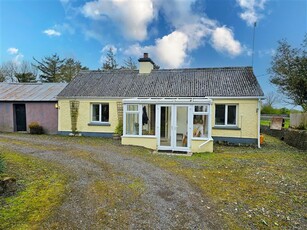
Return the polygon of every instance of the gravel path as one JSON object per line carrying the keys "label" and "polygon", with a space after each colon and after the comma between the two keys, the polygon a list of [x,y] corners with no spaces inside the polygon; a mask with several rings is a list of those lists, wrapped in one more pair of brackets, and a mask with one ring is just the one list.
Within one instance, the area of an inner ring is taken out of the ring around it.
{"label": "gravel path", "polygon": [[[67,139],[59,141],[58,137],[55,141],[52,136],[45,138],[40,138],[39,136],[23,135],[0,134],[0,138],[5,141],[0,142],[0,146],[10,148],[25,154],[30,154],[36,157],[59,164],[72,175],[69,182],[69,194],[54,215],[48,219],[41,228],[74,229],[92,229],[111,228],[117,225],[111,224],[106,224],[103,219],[97,219],[97,211],[103,208],[101,202],[98,202],[99,198],[95,193],[88,189],[93,183],[109,179],[114,180],[118,180],[125,184],[127,184],[131,178],[137,178],[143,183],[145,188],[138,199],[128,204],[128,207],[122,207],[130,216],[125,226],[130,229],[220,229],[224,227],[213,213],[207,200],[199,191],[186,181],[180,177],[144,161],[136,156],[120,153],[106,147],[99,147],[76,143]],[[106,215],[115,216],[116,208],[108,211]],[[31,144],[28,145],[22,145],[23,140]],[[109,197],[117,194],[108,194]],[[112,175],[120,175],[113,178]],[[114,222],[121,220],[113,219]],[[117,226],[118,229],[124,226]],[[84,155],[77,154],[81,152]]]}

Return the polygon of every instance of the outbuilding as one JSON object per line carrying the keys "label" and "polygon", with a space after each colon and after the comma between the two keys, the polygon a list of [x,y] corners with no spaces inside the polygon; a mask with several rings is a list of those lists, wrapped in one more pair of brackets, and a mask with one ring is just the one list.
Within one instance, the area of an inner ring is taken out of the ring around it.
{"label": "outbuilding", "polygon": [[0,132],[28,132],[29,128],[28,125],[32,122],[38,122],[43,128],[44,133],[51,134],[56,134],[58,130],[58,119],[57,100],[56,96],[62,91],[67,84],[65,83],[0,83]]}

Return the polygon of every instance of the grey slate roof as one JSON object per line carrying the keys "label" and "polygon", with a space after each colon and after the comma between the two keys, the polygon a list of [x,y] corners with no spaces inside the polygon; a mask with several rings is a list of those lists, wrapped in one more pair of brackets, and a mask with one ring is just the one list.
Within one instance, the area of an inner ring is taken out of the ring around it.
{"label": "grey slate roof", "polygon": [[123,70],[101,71],[88,71],[80,72],[59,95],[59,97],[84,97],[88,98],[95,97],[122,97],[126,98],[135,97],[222,97],[242,97],[246,96],[257,97],[264,95],[262,90],[253,72],[251,67],[227,67],[225,68],[176,69],[170,70],[154,70],[149,74],[139,74],[138,70]]}
{"label": "grey slate roof", "polygon": [[67,84],[65,83],[0,83],[0,101],[57,101],[57,95],[64,89]]}

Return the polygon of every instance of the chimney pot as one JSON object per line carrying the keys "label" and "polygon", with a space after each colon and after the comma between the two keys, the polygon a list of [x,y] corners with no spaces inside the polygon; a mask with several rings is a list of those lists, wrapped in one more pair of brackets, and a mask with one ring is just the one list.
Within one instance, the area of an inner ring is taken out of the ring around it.
{"label": "chimney pot", "polygon": [[148,53],[144,53],[144,58],[148,58]]}

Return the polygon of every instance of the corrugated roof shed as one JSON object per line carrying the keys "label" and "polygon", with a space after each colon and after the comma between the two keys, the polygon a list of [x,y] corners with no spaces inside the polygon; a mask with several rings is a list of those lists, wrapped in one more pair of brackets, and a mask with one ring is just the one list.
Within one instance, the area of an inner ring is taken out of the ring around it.
{"label": "corrugated roof shed", "polygon": [[64,89],[67,84],[68,83],[0,83],[0,101],[57,101],[57,95]]}
{"label": "corrugated roof shed", "polygon": [[175,97],[211,97],[215,96],[226,97],[242,97],[246,96],[257,97],[264,95],[262,90],[253,72],[251,67],[228,67],[224,68],[211,68],[189,69],[158,70],[154,70],[149,74],[139,74],[138,70],[122,70],[100,71],[84,71],[79,73],[59,95],[59,97],[83,97],[87,98],[96,97]]}

